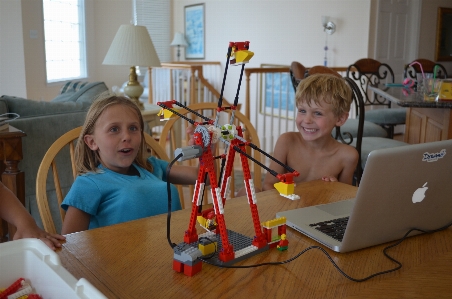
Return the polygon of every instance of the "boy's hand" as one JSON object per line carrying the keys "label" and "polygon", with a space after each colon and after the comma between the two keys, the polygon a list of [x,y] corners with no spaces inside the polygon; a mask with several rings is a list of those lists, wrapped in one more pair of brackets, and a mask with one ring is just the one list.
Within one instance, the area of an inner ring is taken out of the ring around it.
{"label": "boy's hand", "polygon": [[35,238],[39,239],[45,243],[48,247],[54,250],[61,247],[60,241],[64,241],[66,238],[58,234],[50,234],[46,232],[41,229],[34,223],[30,223],[29,225],[24,225],[19,228],[14,235],[14,240],[25,238]]}
{"label": "boy's hand", "polygon": [[331,176],[323,176],[322,179],[323,181],[336,182],[339,180],[335,177]]}

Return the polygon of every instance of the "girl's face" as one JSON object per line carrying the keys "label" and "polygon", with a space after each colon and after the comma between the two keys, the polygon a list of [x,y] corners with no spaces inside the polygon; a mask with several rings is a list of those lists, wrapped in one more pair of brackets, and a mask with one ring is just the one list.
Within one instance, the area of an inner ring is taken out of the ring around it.
{"label": "girl's face", "polygon": [[105,109],[101,114],[97,120],[94,127],[94,133],[91,135],[84,135],[84,141],[92,151],[98,151],[99,156],[103,165],[109,169],[118,173],[127,174],[131,165],[137,156],[141,143],[141,130],[139,117],[136,112],[132,108],[122,105],[114,105]]}
{"label": "girl's face", "polygon": [[321,137],[330,135],[335,126],[340,126],[344,123],[348,116],[348,114],[340,117],[336,116],[333,112],[331,104],[328,104],[322,101],[321,105],[317,105],[313,100],[309,106],[306,102],[301,102],[297,107],[298,111],[296,119],[296,124],[299,131],[305,140],[315,140]]}

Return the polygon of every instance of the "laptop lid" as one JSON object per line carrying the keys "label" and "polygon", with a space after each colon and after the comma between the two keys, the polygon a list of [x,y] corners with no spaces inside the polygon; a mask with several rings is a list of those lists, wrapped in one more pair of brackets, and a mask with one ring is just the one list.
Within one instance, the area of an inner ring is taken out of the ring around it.
{"label": "laptop lid", "polygon": [[[277,212],[277,217],[286,217],[287,225],[305,234],[335,251],[346,252],[384,243],[402,238],[406,232],[413,228],[418,228],[424,230],[433,230],[444,226],[452,221],[452,202],[450,194],[452,193],[452,140],[442,141],[397,147],[372,151],[369,155],[360,185],[355,199],[281,212]],[[309,226],[309,224],[343,217],[350,215],[342,243]]]}

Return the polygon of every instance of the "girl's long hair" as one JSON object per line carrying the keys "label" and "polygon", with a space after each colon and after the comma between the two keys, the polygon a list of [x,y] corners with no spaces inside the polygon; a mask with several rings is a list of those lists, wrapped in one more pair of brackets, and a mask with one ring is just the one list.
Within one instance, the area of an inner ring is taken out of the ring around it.
{"label": "girl's long hair", "polygon": [[112,95],[109,93],[108,95],[102,94],[92,103],[87,113],[86,118],[77,142],[75,150],[75,160],[77,175],[93,172],[99,172],[98,167],[101,161],[98,151],[91,150],[84,141],[84,136],[93,134],[97,120],[106,108],[116,105],[121,105],[129,107],[135,111],[138,116],[140,124],[141,142],[139,150],[135,158],[134,163],[152,172],[152,165],[148,162],[145,154],[147,151],[143,130],[144,124],[141,112],[138,106],[131,100],[122,96]]}

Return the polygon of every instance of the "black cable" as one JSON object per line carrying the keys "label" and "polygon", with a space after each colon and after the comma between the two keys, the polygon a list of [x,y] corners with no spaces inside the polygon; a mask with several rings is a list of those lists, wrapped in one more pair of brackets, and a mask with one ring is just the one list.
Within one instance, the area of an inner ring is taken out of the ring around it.
{"label": "black cable", "polygon": [[[175,106],[176,105],[183,108],[191,113],[192,113],[201,118],[205,120],[207,123],[208,124],[211,119],[201,114],[196,111],[191,109],[187,106],[186,105],[179,102],[175,102]],[[179,113],[176,113],[176,115],[178,115],[182,117]],[[194,120],[190,120],[193,121],[192,125],[194,122]],[[183,117],[186,119],[188,118]]]}
{"label": "black cable", "polygon": [[255,159],[249,155],[245,152],[240,149],[239,147],[234,145],[235,146],[232,146],[235,151],[245,156],[249,159],[251,160],[266,170],[274,176],[276,177],[278,174],[278,173],[271,169],[267,167],[259,161]]}
{"label": "black cable", "polygon": [[173,248],[178,245],[174,243],[172,243],[170,235],[171,215],[172,208],[171,189],[171,185],[169,181],[169,176],[171,168],[176,161],[181,157],[184,155],[181,153],[171,161],[168,165],[166,171],[167,186],[168,200],[168,204],[167,225],[167,238],[169,245]]}
{"label": "black cable", "polygon": [[314,245],[307,248],[303,250],[299,253],[293,257],[284,261],[278,262],[270,262],[251,265],[238,266],[230,265],[221,265],[215,264],[207,260],[212,257],[210,255],[205,258],[198,258],[202,261],[208,264],[222,268],[251,268],[269,265],[280,265],[288,263],[296,259],[303,254],[312,249],[318,249],[323,252],[333,265],[343,276],[352,281],[357,282],[363,282],[368,280],[374,277],[396,271],[402,267],[402,263],[398,261],[389,255],[386,251],[397,246],[407,239],[409,234],[414,231],[418,231],[425,234],[428,234],[444,230],[450,227],[452,223],[448,224],[435,230],[427,231],[415,228],[409,230],[401,239],[394,243],[386,247],[382,251],[386,258],[399,265],[394,268],[387,270],[378,272],[363,278],[354,278],[345,273],[336,263],[328,252],[323,248],[319,246]]}
{"label": "black cable", "polygon": [[164,104],[163,103],[159,103],[158,105],[165,109],[171,111],[173,114],[177,115],[182,118],[189,122],[190,124],[194,125],[195,121],[190,119],[184,115],[183,115],[179,113],[175,110],[168,107]]}
{"label": "black cable", "polygon": [[220,96],[218,102],[218,108],[221,108],[222,105],[224,88],[227,74],[229,62],[231,55],[232,50],[232,46],[229,46],[228,49],[227,56],[224,73],[221,90],[220,92]]}
{"label": "black cable", "polygon": [[239,81],[236,94],[234,101],[234,106],[235,108],[238,104],[239,95],[240,91],[240,88],[242,80],[244,69],[245,64],[242,64],[241,69],[239,80]]}
{"label": "black cable", "polygon": [[275,158],[264,151],[262,150],[254,144],[249,142],[247,145],[263,154],[267,157],[274,161],[278,164],[283,167],[288,171],[293,173],[295,170],[292,168],[286,165]]}

